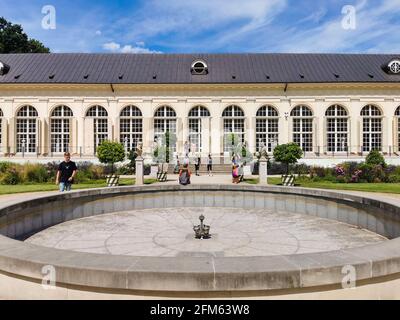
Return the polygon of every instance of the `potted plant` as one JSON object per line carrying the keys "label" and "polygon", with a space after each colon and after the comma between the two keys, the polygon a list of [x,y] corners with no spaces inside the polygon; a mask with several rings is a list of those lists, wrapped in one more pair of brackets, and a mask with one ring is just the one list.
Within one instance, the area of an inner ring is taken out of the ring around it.
{"label": "potted plant", "polygon": [[286,164],[286,175],[282,175],[282,184],[286,186],[294,186],[294,175],[290,175],[290,165],[298,162],[298,160],[302,158],[303,152],[301,148],[295,143],[291,143],[287,144],[283,144],[275,147],[273,154],[276,161]]}
{"label": "potted plant", "polygon": [[121,162],[125,160],[125,152],[124,147],[121,143],[108,141],[104,141],[97,147],[97,156],[100,162],[111,166],[111,175],[106,176],[107,180],[107,184],[109,187],[118,186],[119,184],[119,176],[114,174],[114,167],[115,163]]}

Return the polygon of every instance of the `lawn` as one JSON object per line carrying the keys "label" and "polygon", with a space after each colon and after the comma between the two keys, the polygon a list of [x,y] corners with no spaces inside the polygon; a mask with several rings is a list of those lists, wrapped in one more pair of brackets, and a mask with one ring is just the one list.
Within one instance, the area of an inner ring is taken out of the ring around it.
{"label": "lawn", "polygon": [[[0,185],[0,195],[21,193],[32,192],[53,191],[57,191],[59,187],[52,183],[46,183],[44,184],[32,184],[10,185]],[[73,190],[86,189],[107,187],[105,180],[97,180],[95,181],[91,181],[87,183],[82,183],[73,185]],[[134,179],[120,179],[120,186],[134,185]],[[145,184],[151,184],[157,181],[154,179],[145,179]]]}
{"label": "lawn", "polygon": [[[400,183],[356,183],[352,184],[340,183],[336,183],[328,181],[323,181],[315,182],[307,180],[301,179],[296,180],[296,186],[300,187],[313,188],[323,189],[344,190],[354,191],[373,192],[387,193],[400,194]],[[269,178],[268,181],[271,185],[277,185],[281,184],[281,178]],[[246,183],[252,184],[256,184],[258,181],[258,179],[246,179]]]}

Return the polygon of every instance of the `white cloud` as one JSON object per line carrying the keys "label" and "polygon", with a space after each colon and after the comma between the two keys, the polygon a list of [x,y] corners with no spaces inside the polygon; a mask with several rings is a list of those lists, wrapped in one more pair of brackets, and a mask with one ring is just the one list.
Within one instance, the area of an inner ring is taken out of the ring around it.
{"label": "white cloud", "polygon": [[268,49],[283,52],[357,52],[361,51],[376,52],[383,52],[388,51],[389,44],[393,45],[400,42],[400,36],[398,32],[400,26],[391,20],[399,16],[400,12],[400,0],[382,0],[379,6],[374,5],[368,6],[369,2],[362,0],[356,6],[356,12],[357,22],[355,30],[345,30],[342,26],[342,20],[343,16],[340,12],[330,20],[321,25],[304,30],[305,29],[290,28],[276,35],[286,40]]}
{"label": "white cloud", "polygon": [[126,45],[122,48],[121,52],[124,53],[143,53],[147,54],[156,53],[161,53],[160,51],[156,51],[148,49],[149,48],[144,48],[140,46],[133,47],[130,45]]}
{"label": "white cloud", "polygon": [[137,54],[142,53],[146,54],[157,53],[162,53],[159,51],[155,51],[144,47],[144,42],[140,43],[140,47],[137,43],[137,46],[128,45],[122,46],[118,43],[114,42],[110,42],[108,43],[104,43],[103,45],[103,49],[106,50],[114,52],[129,53],[135,53]]}
{"label": "white cloud", "polygon": [[98,30],[94,33],[97,35],[102,35],[102,32],[99,30]]}
{"label": "white cloud", "polygon": [[218,30],[218,43],[211,44],[221,46],[231,41],[232,38],[244,37],[247,33],[267,25],[272,21],[274,17],[282,12],[287,6],[287,0],[204,0],[200,1],[196,0],[171,0],[167,3],[163,0],[148,0],[136,15],[134,25],[131,19],[126,19],[123,23],[127,26],[132,26],[126,34],[126,40],[154,38],[170,34],[179,38],[179,42],[186,41],[191,39],[203,33]]}
{"label": "white cloud", "polygon": [[120,44],[114,42],[110,42],[108,43],[104,43],[103,45],[103,49],[111,51],[117,51],[121,48]]}

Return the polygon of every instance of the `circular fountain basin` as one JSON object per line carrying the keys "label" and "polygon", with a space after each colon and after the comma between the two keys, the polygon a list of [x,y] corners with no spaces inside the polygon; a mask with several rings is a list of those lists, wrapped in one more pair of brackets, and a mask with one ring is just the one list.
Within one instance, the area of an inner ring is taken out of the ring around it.
{"label": "circular fountain basin", "polygon": [[[332,251],[364,246],[387,241],[386,238],[370,231],[337,221],[303,214],[260,209],[220,208],[216,207],[194,208],[179,208],[147,209],[126,211],[69,221],[49,228],[32,236],[25,241],[32,244],[53,248],[81,252],[115,255],[158,257],[179,257],[183,256],[202,257],[212,256],[217,257],[243,257],[288,255]],[[199,214],[203,214],[213,229],[210,239],[196,239],[192,228],[198,221]]]}
{"label": "circular fountain basin", "polygon": [[[1,290],[6,295],[22,297],[47,297],[66,298],[160,296],[187,297],[278,296],[291,297],[318,294],[326,297],[331,293],[338,295],[349,293],[341,285],[349,267],[355,270],[357,286],[356,292],[382,294],[382,285],[394,290],[399,285],[400,253],[400,208],[392,204],[368,198],[321,190],[277,187],[209,185],[183,187],[170,185],[163,186],[123,187],[89,190],[43,197],[0,208],[0,286],[14,286],[15,290]],[[206,240],[194,239],[193,225],[199,222],[198,217],[202,212],[206,218],[205,223],[211,226],[211,238]],[[43,268],[52,266],[56,273],[56,290],[43,290],[41,284],[44,276]]]}

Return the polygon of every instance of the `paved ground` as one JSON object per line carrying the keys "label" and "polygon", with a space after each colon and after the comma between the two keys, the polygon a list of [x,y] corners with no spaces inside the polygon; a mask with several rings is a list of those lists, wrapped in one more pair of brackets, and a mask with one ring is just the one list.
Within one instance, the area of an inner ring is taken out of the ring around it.
{"label": "paved ground", "polygon": [[[241,210],[226,208],[166,208],[164,209],[150,209],[115,213],[75,220],[51,227],[33,236],[25,241],[38,245],[67,250],[116,255],[153,256],[202,256],[207,255],[235,257],[240,256],[264,256],[309,253],[336,250],[367,245],[387,240],[376,234],[335,221],[293,213],[279,212],[275,213],[262,210]],[[199,224],[199,213],[205,214],[206,219],[205,223],[211,226],[212,239],[198,240],[194,238],[193,226]]]}

